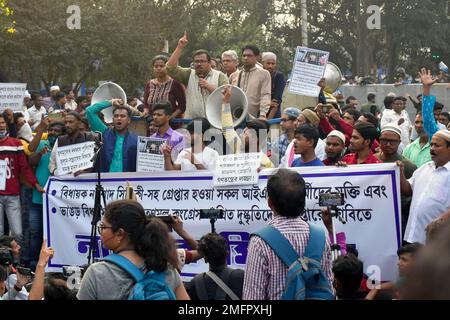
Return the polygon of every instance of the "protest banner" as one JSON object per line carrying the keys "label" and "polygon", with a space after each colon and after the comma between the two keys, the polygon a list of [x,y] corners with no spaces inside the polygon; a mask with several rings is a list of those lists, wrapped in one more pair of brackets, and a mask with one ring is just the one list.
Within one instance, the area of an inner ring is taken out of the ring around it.
{"label": "protest banner", "polygon": [[[213,188],[213,177],[211,172],[182,172],[107,174],[101,175],[107,203],[126,198],[126,181],[132,185],[138,200],[143,206],[147,215],[177,215],[182,219],[185,229],[196,239],[211,231],[210,219],[200,219],[200,210],[213,208],[225,210],[225,217],[214,224],[218,232],[228,240],[230,254],[227,262],[231,267],[244,268],[246,260],[248,243],[251,233],[265,226],[272,219],[272,212],[267,204],[266,189],[268,177],[277,170],[262,170],[260,174],[258,184],[251,186],[236,186],[217,189]],[[401,227],[399,180],[398,167],[394,164],[351,165],[345,168],[325,167],[292,168],[304,177],[307,189],[306,196],[306,209],[301,217],[308,222],[323,226],[321,219],[321,209],[318,204],[319,194],[325,192],[336,191],[344,194],[345,204],[339,208],[339,215],[348,222],[343,225],[335,218],[335,226],[338,232],[345,232],[347,243],[355,245],[366,271],[379,267],[381,280],[388,281],[395,279],[397,272],[397,250],[401,244]],[[44,232],[47,245],[53,247],[56,253],[49,263],[47,271],[60,271],[63,265],[75,265],[80,266],[86,263],[89,248],[96,179],[94,173],[79,177],[50,177],[46,187],[44,210]],[[208,270],[204,260],[184,266],[183,273],[185,279]],[[102,245],[97,237],[97,258],[102,258],[110,253]],[[183,241],[178,240],[181,247],[187,247]]]}
{"label": "protest banner", "polygon": [[95,142],[93,141],[86,142],[72,145],[58,147],[56,152],[57,171],[58,175],[64,175],[91,168],[93,167],[93,160],[95,152]]}
{"label": "protest banner", "polygon": [[23,107],[24,105],[23,101],[26,89],[27,84],[23,83],[0,83],[0,111],[3,111],[8,108],[14,111],[23,111]]}
{"label": "protest banner", "polygon": [[137,169],[137,172],[151,172],[164,171],[164,156],[161,152],[160,147],[167,141],[164,139],[160,139],[148,137],[139,136],[138,139]]}
{"label": "protest banner", "polygon": [[4,191],[6,188],[7,169],[7,160],[0,160],[0,191]]}
{"label": "protest banner", "polygon": [[217,161],[214,176],[213,185],[217,187],[235,185],[252,185],[258,183],[259,176],[257,171],[260,166],[262,154],[260,153],[244,153],[242,154],[236,154],[220,156]]}
{"label": "protest banner", "polygon": [[322,51],[303,47],[297,47],[296,53],[293,65],[292,74],[289,84],[289,92],[299,95],[317,97],[320,92],[320,88],[318,85],[319,81],[324,75],[329,56],[329,52]]}

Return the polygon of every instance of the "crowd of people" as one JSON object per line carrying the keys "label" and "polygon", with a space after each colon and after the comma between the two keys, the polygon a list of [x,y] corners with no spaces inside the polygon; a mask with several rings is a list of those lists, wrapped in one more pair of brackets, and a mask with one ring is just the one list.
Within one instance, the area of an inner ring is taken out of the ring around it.
{"label": "crowd of people", "polygon": [[[384,98],[384,106],[376,106],[374,94],[369,94],[367,103],[361,106],[354,97],[345,97],[338,91],[333,94],[325,93],[326,78],[317,83],[321,89],[316,106],[283,106],[282,96],[286,79],[277,69],[277,56],[271,52],[261,53],[256,46],[248,45],[241,49],[242,65],[235,50],[225,51],[220,59],[213,59],[206,50],[194,51],[191,66],[181,67],[178,62],[189,40],[185,33],[171,57],[160,55],[151,60],[155,78],[147,82],[143,96],[123,100],[116,98],[91,104],[93,89],[85,96],[78,96],[71,88],[62,92],[58,86],[52,86],[48,98],[35,94],[25,96],[23,113],[6,110],[0,116],[0,159],[7,162],[6,188],[0,191],[0,234],[1,238],[0,295],[3,299],[127,299],[136,282],[130,274],[119,265],[105,261],[93,264],[86,271],[77,294],[68,289],[62,275],[45,275],[45,265],[55,252],[43,242],[43,189],[50,176],[58,174],[57,148],[99,139],[95,132],[101,132],[103,141],[98,163],[102,172],[136,172],[138,136],[129,129],[133,116],[146,119],[148,136],[166,140],[161,149],[165,170],[214,170],[217,158],[225,153],[261,153],[261,168],[280,168],[268,181],[268,204],[274,215],[270,225],[285,237],[299,257],[308,252],[313,228],[299,217],[305,208],[305,181],[290,167],[341,166],[381,163],[398,163],[400,175],[403,246],[399,250],[399,279],[394,283],[386,283],[377,289],[369,290],[358,253],[348,248],[342,248],[343,255],[332,262],[330,251],[330,239],[326,237],[318,264],[326,284],[337,299],[360,299],[425,297],[429,298],[450,297],[448,289],[437,281],[424,284],[428,276],[439,279],[438,273],[426,273],[420,266],[433,270],[433,259],[440,260],[434,265],[448,267],[448,252],[442,244],[449,244],[450,174],[450,115],[431,93],[431,87],[437,80],[424,68],[419,73],[424,92],[417,99],[390,94]],[[146,217],[142,206],[135,201],[126,200],[109,204],[98,228],[104,246],[132,263],[140,272],[160,274],[175,299],[281,299],[285,291],[288,267],[264,237],[255,235],[250,239],[246,270],[231,270],[226,264],[228,252],[225,239],[214,233],[205,235],[197,242],[190,237],[177,217],[173,218],[174,230],[191,245],[192,250],[178,250],[164,223],[153,217]],[[212,129],[206,114],[208,96],[222,86],[222,106],[216,106],[222,113],[222,128],[212,145],[205,134]],[[230,107],[232,89],[231,85],[239,87],[249,99],[247,120],[235,130]],[[193,262],[202,258],[209,264],[209,272],[197,276],[189,283],[182,283],[179,273],[185,263]],[[106,123],[101,111],[113,107],[113,123]],[[412,120],[405,110],[408,99],[415,105],[416,115]],[[268,124],[271,119],[280,119],[281,134]],[[193,120],[181,129],[180,118]],[[92,172],[94,168],[72,173],[76,175]],[[31,288],[27,287],[31,273],[35,275]],[[327,215],[325,211],[322,217],[327,228]]]}

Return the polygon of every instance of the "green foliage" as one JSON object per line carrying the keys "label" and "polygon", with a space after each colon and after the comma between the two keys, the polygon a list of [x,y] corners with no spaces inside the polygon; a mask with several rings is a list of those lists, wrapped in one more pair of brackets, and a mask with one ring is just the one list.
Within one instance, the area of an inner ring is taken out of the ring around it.
{"label": "green foliage", "polygon": [[[274,51],[279,57],[279,68],[286,74],[290,72],[295,48],[301,44],[300,0],[292,0],[79,0],[75,2],[81,9],[81,30],[69,30],[66,25],[68,6],[75,3],[71,0],[54,1],[50,0],[29,1],[25,0],[10,0],[9,5],[14,11],[17,32],[13,34],[0,33],[0,68],[7,74],[10,81],[23,81],[29,83],[29,88],[39,88],[40,82],[68,85],[85,78],[90,86],[96,86],[99,80],[114,80],[130,93],[137,87],[142,87],[151,76],[150,60],[153,56],[162,52],[164,40],[168,40],[171,52],[186,29],[189,35],[189,44],[181,60],[182,65],[189,65],[192,51],[201,48],[209,50],[213,56],[219,58],[223,50],[234,49],[239,53],[243,46],[250,43],[259,46],[262,51]],[[309,47],[331,51],[330,60],[339,65],[343,72],[349,67],[360,76],[369,74],[377,65],[388,67],[391,73],[399,66],[406,67],[408,73],[413,74],[422,66],[435,66],[434,55],[445,61],[450,61],[448,7],[447,1],[431,0],[308,0],[309,20]],[[366,29],[367,5],[379,5],[382,9],[381,30],[370,30]],[[95,59],[101,59],[100,71],[93,70],[91,66]]]}

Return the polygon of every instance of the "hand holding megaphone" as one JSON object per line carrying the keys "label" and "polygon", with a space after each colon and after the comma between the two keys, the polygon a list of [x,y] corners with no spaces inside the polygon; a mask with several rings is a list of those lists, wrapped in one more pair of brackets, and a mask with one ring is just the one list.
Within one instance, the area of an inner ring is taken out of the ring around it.
{"label": "hand holding megaphone", "polygon": [[122,106],[124,103],[125,102],[121,99],[112,99],[111,101],[111,105],[115,107]]}
{"label": "hand holding megaphone", "polygon": [[224,104],[230,103],[232,90],[232,86],[230,85],[226,86],[222,89],[222,100]]}

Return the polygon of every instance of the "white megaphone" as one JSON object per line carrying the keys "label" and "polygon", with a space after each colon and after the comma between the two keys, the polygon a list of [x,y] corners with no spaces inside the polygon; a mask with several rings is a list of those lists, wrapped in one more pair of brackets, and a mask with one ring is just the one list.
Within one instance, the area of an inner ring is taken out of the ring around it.
{"label": "white megaphone", "polygon": [[[99,86],[94,93],[91,101],[91,105],[104,101],[108,101],[112,99],[123,99],[125,106],[127,102],[127,97],[125,91],[118,85],[112,82],[106,82]],[[104,121],[107,123],[113,123],[113,108],[112,106],[101,111],[104,116]]]}
{"label": "white megaphone", "polygon": [[[212,126],[218,129],[222,130],[222,90],[227,86],[221,86],[208,96],[206,103],[206,117]],[[238,126],[245,120],[248,113],[248,101],[246,95],[240,88],[236,86],[232,86],[232,91],[230,103],[233,122],[234,127]]]}

